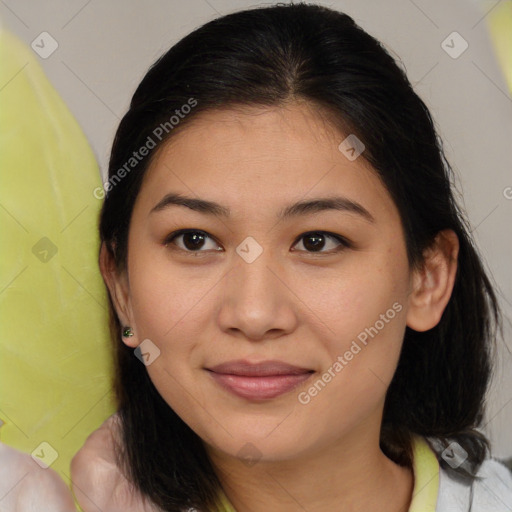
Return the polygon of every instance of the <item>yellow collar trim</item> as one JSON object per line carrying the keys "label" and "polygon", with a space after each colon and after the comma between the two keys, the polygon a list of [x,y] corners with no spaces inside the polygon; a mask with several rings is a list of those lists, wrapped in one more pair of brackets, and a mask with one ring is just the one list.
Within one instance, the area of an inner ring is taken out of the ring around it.
{"label": "yellow collar trim", "polygon": [[413,435],[413,461],[414,483],[413,494],[411,504],[408,512],[436,512],[436,506],[438,497],[439,481],[439,464],[436,456],[424,438],[418,435]]}

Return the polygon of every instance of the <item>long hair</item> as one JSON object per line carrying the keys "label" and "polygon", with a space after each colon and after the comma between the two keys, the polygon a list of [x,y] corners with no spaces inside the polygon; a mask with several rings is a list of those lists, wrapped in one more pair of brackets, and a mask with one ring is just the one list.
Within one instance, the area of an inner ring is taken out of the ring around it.
{"label": "long hair", "polygon": [[[146,171],[155,152],[202,111],[250,106],[280,106],[296,100],[308,101],[342,133],[353,133],[365,144],[364,158],[373,166],[395,202],[403,224],[410,268],[421,269],[424,253],[440,230],[453,229],[459,240],[458,267],[452,295],[437,326],[423,333],[406,328],[399,362],[386,397],[379,445],[385,454],[400,465],[412,466],[412,434],[438,439],[443,447],[456,440],[468,453],[468,462],[455,470],[473,476],[489,450],[489,442],[479,430],[483,417],[485,396],[492,369],[493,344],[501,318],[495,293],[471,237],[469,225],[454,197],[453,172],[445,156],[429,110],[411,86],[403,70],[378,41],[363,30],[346,14],[321,6],[300,3],[251,9],[230,14],[204,24],[174,45],[149,69],[133,96],[130,107],[120,123],[113,144],[109,166],[109,180],[99,222],[100,237],[119,272],[126,271],[128,233],[133,207]],[[122,427],[122,461],[127,475],[142,493],[166,511],[178,511],[188,507],[215,511],[220,484],[201,440],[162,399],[132,350],[120,342],[121,327],[109,294],[111,329],[116,361],[115,387]],[[132,152],[154,145],[147,157],[134,161]]]}

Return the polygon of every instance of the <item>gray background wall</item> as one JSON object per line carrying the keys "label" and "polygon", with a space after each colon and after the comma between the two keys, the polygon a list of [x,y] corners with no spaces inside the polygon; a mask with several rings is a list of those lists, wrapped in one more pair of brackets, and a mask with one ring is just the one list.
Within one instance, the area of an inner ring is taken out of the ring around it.
{"label": "gray background wall", "polygon": [[[488,3],[465,0],[340,0],[329,2],[316,2],[345,12],[366,30],[383,42],[396,58],[401,59],[416,90],[430,108],[444,142],[448,158],[457,174],[457,187],[462,194],[475,239],[499,290],[505,325],[505,340],[498,340],[498,368],[490,393],[486,432],[491,438],[496,456],[512,457],[512,285],[510,220],[512,213],[512,186],[512,99],[493,53],[487,27],[487,16],[501,1],[492,0]],[[150,65],[167,49],[194,28],[220,15],[261,4],[243,0],[151,0],[145,1],[101,0],[0,0],[0,18],[4,26],[16,34],[29,45],[45,30],[59,43],[55,52],[40,61],[48,76],[81,125],[93,148],[105,179],[109,152],[116,126],[126,109],[136,86]],[[440,44],[455,30],[468,42],[468,49],[456,59],[448,55]]]}

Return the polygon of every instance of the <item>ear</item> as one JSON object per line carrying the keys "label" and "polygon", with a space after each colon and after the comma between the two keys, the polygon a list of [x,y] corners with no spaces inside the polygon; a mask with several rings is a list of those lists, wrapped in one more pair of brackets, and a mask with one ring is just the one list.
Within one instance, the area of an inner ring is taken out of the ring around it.
{"label": "ear", "polygon": [[427,249],[424,256],[425,261],[422,268],[413,272],[413,285],[409,297],[409,307],[407,313],[407,326],[416,331],[426,331],[436,326],[439,322],[452,293],[458,264],[459,242],[457,235],[453,230],[447,229],[438,233],[432,246]]}
{"label": "ear", "polygon": [[127,272],[119,273],[115,263],[113,254],[107,248],[105,242],[102,242],[100,250],[99,261],[100,270],[104,280],[109,290],[117,315],[122,326],[130,326],[134,332],[134,336],[126,338],[122,336],[122,332],[119,334],[123,342],[128,346],[134,348],[138,346],[138,340],[136,327],[133,319],[133,315],[131,307],[130,294]]}

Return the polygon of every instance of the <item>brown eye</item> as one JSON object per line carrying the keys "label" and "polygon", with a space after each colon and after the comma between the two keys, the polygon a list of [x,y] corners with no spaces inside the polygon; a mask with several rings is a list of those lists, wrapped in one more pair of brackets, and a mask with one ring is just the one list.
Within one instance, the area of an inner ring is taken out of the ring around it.
{"label": "brown eye", "polygon": [[[181,230],[172,233],[164,240],[164,246],[172,245],[177,249],[187,253],[198,253],[210,251],[222,251],[211,236],[204,231],[196,230]],[[344,238],[340,236],[322,231],[304,233],[297,241],[302,241],[303,249],[298,249],[310,253],[328,254],[337,252],[343,249],[351,247],[351,244]],[[296,241],[294,247],[299,244]]]}
{"label": "brown eye", "polygon": [[[194,230],[181,230],[173,233],[167,237],[164,243],[165,246],[172,244],[176,246],[177,248],[187,252],[205,252],[201,250],[207,246],[208,240],[214,241],[208,234],[202,231]],[[182,238],[181,245],[175,242],[178,238]],[[212,250],[212,247],[206,247],[206,250]],[[219,250],[214,248],[213,248],[213,250]]]}
{"label": "brown eye", "polygon": [[[311,232],[301,235],[300,240],[305,240],[301,243],[307,252],[328,253],[336,252],[345,248],[350,247],[350,243],[341,236],[321,231],[316,232]],[[338,243],[328,243],[327,240],[333,240]],[[323,250],[327,245],[327,250]]]}

